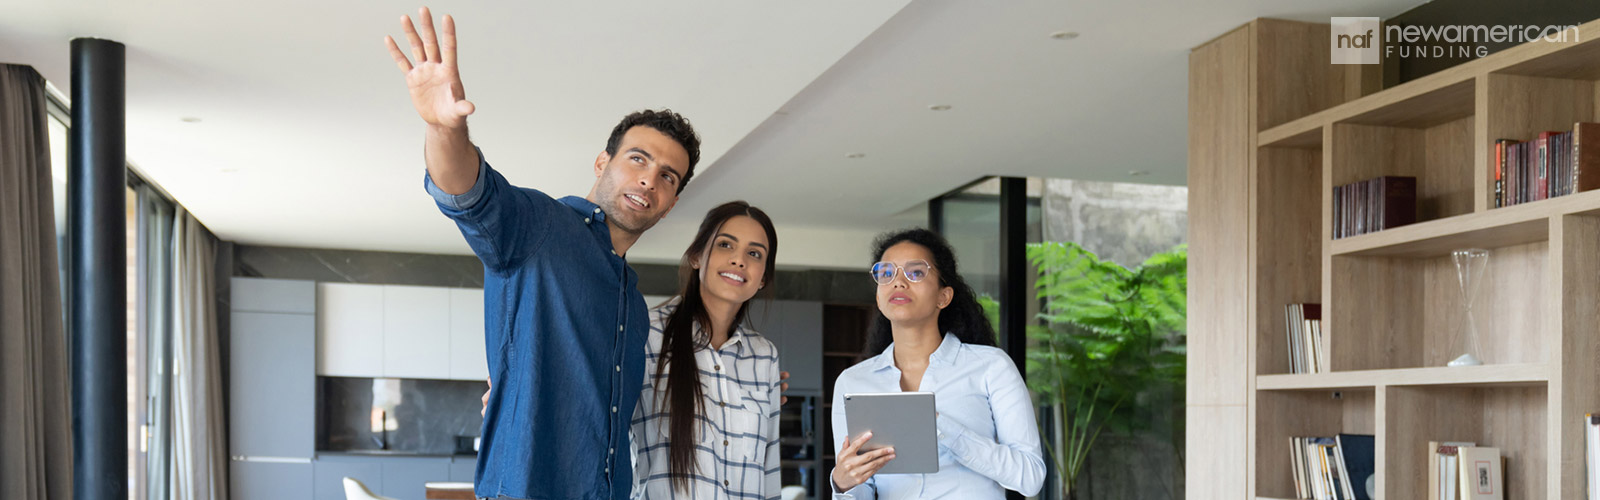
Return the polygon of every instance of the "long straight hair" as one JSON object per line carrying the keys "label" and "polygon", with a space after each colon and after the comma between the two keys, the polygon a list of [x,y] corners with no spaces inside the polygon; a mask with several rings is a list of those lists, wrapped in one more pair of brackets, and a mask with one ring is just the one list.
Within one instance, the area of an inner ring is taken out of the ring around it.
{"label": "long straight hair", "polygon": [[[938,313],[938,326],[941,333],[954,333],[962,343],[989,346],[995,346],[995,331],[985,315],[974,290],[958,272],[956,256],[952,247],[944,237],[930,230],[921,228],[913,228],[883,233],[874,243],[873,262],[881,261],[883,256],[890,247],[903,242],[909,242],[926,248],[933,256],[932,266],[937,272],[941,285],[953,288],[953,301]],[[893,342],[891,323],[881,310],[875,309],[875,316],[869,332],[863,357],[871,357],[880,353]]]}
{"label": "long straight hair", "polygon": [[[663,330],[661,353],[654,376],[656,390],[661,394],[659,410],[664,410],[668,416],[669,475],[675,491],[686,492],[695,471],[695,421],[704,413],[702,388],[699,382],[699,370],[694,353],[709,346],[710,318],[701,296],[702,284],[694,265],[702,261],[709,251],[715,236],[724,223],[737,216],[748,216],[760,224],[766,233],[768,244],[761,286],[769,295],[775,275],[775,257],[778,247],[775,229],[769,217],[761,210],[743,201],[732,201],[714,208],[707,213],[689,247],[684,254],[679,266],[680,301],[677,307],[669,316]],[[737,326],[745,319],[749,301],[740,306],[730,325]],[[701,325],[705,335],[697,335],[695,324]]]}

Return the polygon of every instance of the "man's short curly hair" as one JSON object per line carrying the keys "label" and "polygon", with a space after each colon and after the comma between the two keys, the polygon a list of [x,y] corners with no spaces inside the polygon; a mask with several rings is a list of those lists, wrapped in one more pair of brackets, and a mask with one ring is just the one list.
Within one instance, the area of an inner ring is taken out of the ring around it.
{"label": "man's short curly hair", "polygon": [[614,127],[606,144],[605,151],[609,156],[615,156],[621,140],[628,130],[638,126],[645,126],[656,130],[678,142],[688,153],[688,164],[675,194],[680,194],[692,178],[700,156],[700,139],[687,119],[669,109],[660,110],[645,110],[632,113],[626,116]]}

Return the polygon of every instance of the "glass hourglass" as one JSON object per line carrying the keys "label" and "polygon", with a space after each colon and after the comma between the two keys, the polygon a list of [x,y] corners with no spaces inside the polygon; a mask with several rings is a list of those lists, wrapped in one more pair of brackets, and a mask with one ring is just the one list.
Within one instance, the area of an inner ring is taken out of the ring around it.
{"label": "glass hourglass", "polygon": [[1482,283],[1490,252],[1482,249],[1465,249],[1453,252],[1452,256],[1456,268],[1463,306],[1462,328],[1459,335],[1462,354],[1447,364],[1452,367],[1482,365],[1478,328],[1476,323],[1474,304]]}

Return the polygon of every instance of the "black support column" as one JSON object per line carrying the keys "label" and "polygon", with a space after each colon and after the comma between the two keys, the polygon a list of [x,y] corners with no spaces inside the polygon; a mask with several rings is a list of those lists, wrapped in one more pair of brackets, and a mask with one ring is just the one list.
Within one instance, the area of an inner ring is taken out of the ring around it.
{"label": "black support column", "polygon": [[[1028,283],[1025,247],[1027,240],[1027,178],[1001,177],[1000,182],[1000,262],[999,322],[1003,348],[1011,358],[1022,376],[1026,379],[1026,350],[1027,302],[1033,299],[1028,292]],[[1017,492],[1007,490],[1007,499],[1020,500],[1024,497]]]}
{"label": "black support column", "polygon": [[1025,376],[1027,301],[1032,300],[1027,291],[1027,267],[1025,249],[1027,234],[1027,195],[1025,178],[1003,177],[1000,181],[1000,255],[1001,289],[999,294],[1001,335],[1004,348]]}
{"label": "black support column", "polygon": [[126,221],[125,96],[124,45],[113,41],[82,38],[71,41],[71,125],[68,148],[69,170],[68,178],[69,230],[72,249],[70,260],[70,322],[74,463],[74,498],[91,500],[126,499],[128,495],[127,477],[126,268]]}

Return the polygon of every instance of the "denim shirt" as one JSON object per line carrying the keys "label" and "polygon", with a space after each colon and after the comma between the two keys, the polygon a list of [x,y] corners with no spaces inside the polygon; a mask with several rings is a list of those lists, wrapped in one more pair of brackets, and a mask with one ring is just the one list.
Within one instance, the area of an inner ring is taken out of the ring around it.
{"label": "denim shirt", "polygon": [[603,210],[582,197],[567,197],[558,201],[536,190],[514,187],[482,159],[481,151],[478,177],[472,189],[460,195],[445,194],[425,174],[424,185],[442,212],[456,222],[469,245],[484,264],[485,345],[492,389],[485,413],[475,479],[475,495],[482,498],[547,499],[627,499],[633,486],[629,437],[630,416],[642,389],[644,346],[649,330],[647,311],[634,271],[613,249]]}
{"label": "denim shirt", "polygon": [[[1046,471],[1030,393],[1012,359],[999,348],[962,343],[954,334],[946,333],[939,347],[931,355],[918,389],[935,394],[939,471],[932,474],[878,474],[848,491],[833,490],[833,500],[948,498],[966,500],[1004,500],[1007,488],[1032,497],[1042,488]],[[893,343],[884,352],[846,369],[837,379],[833,393],[832,422],[835,452],[839,451],[849,428],[842,398],[847,394],[900,392],[901,372],[895,364]]]}

